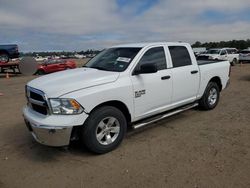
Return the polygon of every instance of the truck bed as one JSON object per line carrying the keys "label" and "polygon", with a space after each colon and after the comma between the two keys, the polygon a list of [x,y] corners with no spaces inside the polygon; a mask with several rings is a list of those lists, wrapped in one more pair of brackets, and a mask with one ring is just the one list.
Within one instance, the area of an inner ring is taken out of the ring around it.
{"label": "truck bed", "polygon": [[215,63],[219,63],[225,60],[197,60],[197,64],[200,65],[198,66],[203,65]]}

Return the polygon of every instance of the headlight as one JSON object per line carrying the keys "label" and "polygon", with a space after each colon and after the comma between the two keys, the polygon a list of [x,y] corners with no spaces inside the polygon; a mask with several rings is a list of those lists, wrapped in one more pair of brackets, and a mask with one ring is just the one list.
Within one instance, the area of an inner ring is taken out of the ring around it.
{"label": "headlight", "polygon": [[82,113],[84,109],[82,107],[76,100],[72,99],[49,99],[51,108],[53,114],[59,114],[63,115],[74,114],[78,114]]}

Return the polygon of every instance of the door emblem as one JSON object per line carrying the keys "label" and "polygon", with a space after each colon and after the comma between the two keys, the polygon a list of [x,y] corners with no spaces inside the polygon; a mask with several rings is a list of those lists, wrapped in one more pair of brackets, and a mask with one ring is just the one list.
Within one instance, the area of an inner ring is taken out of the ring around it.
{"label": "door emblem", "polygon": [[141,90],[139,91],[135,91],[135,98],[136,98],[140,97],[146,93],[146,91],[145,90]]}

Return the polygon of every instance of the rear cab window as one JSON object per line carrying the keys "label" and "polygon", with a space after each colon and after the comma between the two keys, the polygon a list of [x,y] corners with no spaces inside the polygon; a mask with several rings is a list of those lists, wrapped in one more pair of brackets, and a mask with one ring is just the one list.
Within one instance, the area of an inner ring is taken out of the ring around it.
{"label": "rear cab window", "polygon": [[187,48],[184,46],[169,46],[169,50],[171,57],[173,65],[173,68],[181,67],[186,66],[192,65],[192,61],[189,53]]}

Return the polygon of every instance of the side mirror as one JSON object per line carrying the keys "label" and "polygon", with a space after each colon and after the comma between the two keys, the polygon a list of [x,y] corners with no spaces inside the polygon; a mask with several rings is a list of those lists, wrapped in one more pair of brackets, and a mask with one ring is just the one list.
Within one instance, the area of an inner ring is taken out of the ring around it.
{"label": "side mirror", "polygon": [[147,63],[149,64],[144,64],[140,66],[139,70],[136,70],[134,73],[134,75],[144,74],[148,74],[155,73],[158,71],[157,66],[156,64],[152,63]]}

